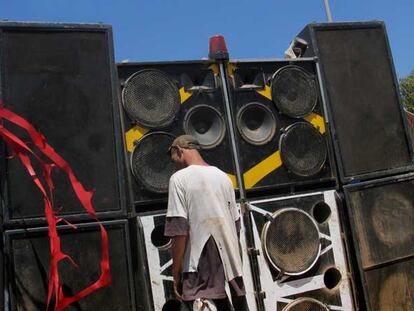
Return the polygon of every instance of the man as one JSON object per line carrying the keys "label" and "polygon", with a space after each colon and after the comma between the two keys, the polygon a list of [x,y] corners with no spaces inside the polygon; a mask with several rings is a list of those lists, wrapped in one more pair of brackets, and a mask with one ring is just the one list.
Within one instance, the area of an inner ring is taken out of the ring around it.
{"label": "man", "polygon": [[183,135],[176,138],[169,149],[171,158],[180,169],[170,178],[168,207],[165,230],[165,235],[172,238],[172,248],[174,289],[178,298],[183,300],[191,310],[203,310],[201,306],[206,307],[206,310],[231,310],[234,305],[234,310],[246,310],[244,297],[245,293],[242,277],[242,264],[239,249],[238,236],[240,228],[240,214],[236,206],[234,191],[231,181],[227,175],[216,167],[208,165],[199,153],[200,145],[196,139],[189,135]]}

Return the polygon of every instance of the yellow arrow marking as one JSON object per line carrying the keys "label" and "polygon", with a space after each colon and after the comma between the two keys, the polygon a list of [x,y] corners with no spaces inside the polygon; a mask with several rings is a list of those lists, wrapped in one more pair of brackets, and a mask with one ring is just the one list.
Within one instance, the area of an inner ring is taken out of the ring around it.
{"label": "yellow arrow marking", "polygon": [[235,66],[233,63],[228,63],[227,68],[227,72],[229,77],[233,77],[234,76],[234,72],[236,68],[236,64]]}
{"label": "yellow arrow marking", "polygon": [[268,85],[265,85],[265,89],[263,90],[256,90],[256,92],[270,100],[272,100],[271,89]]}
{"label": "yellow arrow marking", "polygon": [[213,74],[217,76],[218,74],[219,76],[219,68],[217,64],[213,64],[209,66],[209,69],[213,71]]}
{"label": "yellow arrow marking", "polygon": [[134,142],[141,139],[149,130],[150,129],[143,128],[136,125],[130,129],[125,133],[127,150],[130,152],[132,152],[134,148]]}
{"label": "yellow arrow marking", "polygon": [[185,91],[184,87],[181,87],[179,90],[180,97],[180,101],[182,105],[186,100],[192,96],[192,93],[188,92]]}
{"label": "yellow arrow marking", "polygon": [[323,117],[317,114],[313,113],[312,113],[305,117],[304,119],[309,122],[315,127],[318,129],[321,134],[324,134],[326,130],[325,126],[325,122]]}
{"label": "yellow arrow marking", "polygon": [[246,189],[250,189],[261,180],[270,173],[278,168],[282,165],[282,159],[281,161],[280,151],[278,150],[260,162],[243,174],[244,180],[245,185]]}
{"label": "yellow arrow marking", "polygon": [[238,185],[236,177],[237,176],[227,173],[228,177],[230,178],[233,185],[233,188],[236,189],[238,188]]}

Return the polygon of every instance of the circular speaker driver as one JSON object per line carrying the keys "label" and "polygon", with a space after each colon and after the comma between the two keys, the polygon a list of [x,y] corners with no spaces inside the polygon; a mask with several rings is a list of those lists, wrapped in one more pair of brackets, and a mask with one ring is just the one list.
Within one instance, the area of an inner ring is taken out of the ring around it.
{"label": "circular speaker driver", "polygon": [[261,236],[263,251],[270,265],[279,272],[288,275],[300,275],[305,273],[313,267],[319,257],[321,249],[319,230],[314,220],[305,212],[296,208],[284,208],[274,213],[271,220],[264,225]]}
{"label": "circular speaker driver", "polygon": [[204,149],[210,149],[215,147],[219,145],[223,141],[225,134],[226,129],[224,120],[222,114],[216,109],[210,106],[206,105],[198,105],[191,108],[186,114],[184,118],[184,130],[186,134],[194,136],[198,141],[203,148]]}
{"label": "circular speaker driver", "polygon": [[297,66],[285,66],[277,71],[273,76],[271,82],[271,92],[273,101],[280,112],[294,118],[301,118],[309,114],[314,108],[317,102],[317,89],[315,80],[304,70]]}
{"label": "circular speaker driver", "polygon": [[317,300],[312,298],[303,297],[301,298],[296,299],[288,304],[282,311],[329,311],[328,307],[324,304],[321,302]]}
{"label": "circular speaker driver", "polygon": [[237,125],[240,135],[249,143],[255,145],[263,145],[270,141],[273,137],[275,133],[276,129],[276,121],[274,115],[270,109],[264,105],[260,103],[256,102],[252,102],[242,107],[239,111],[237,115]]}
{"label": "circular speaker driver", "polygon": [[299,122],[289,126],[281,136],[279,143],[279,147],[281,154],[282,161],[289,171],[299,176],[307,177],[315,175],[322,169],[327,157],[327,147],[324,139],[320,132],[307,122]]}
{"label": "circular speaker driver", "polygon": [[145,127],[152,129],[166,127],[172,123],[180,107],[180,98],[178,88],[168,76],[164,72],[152,69],[145,69],[134,74],[125,82],[125,86],[122,92],[122,101],[124,108],[132,120]]}
{"label": "circular speaker driver", "polygon": [[171,176],[175,171],[175,166],[167,153],[167,151],[175,138],[173,135],[163,132],[153,132],[144,136],[135,147],[131,155],[131,166],[132,172],[137,181],[149,191],[156,193],[167,193],[168,189],[169,180]]}

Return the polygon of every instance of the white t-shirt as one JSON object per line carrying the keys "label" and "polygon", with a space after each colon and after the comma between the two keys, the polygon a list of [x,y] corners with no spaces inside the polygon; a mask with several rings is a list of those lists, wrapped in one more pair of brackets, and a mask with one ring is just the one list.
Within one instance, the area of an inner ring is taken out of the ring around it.
{"label": "white t-shirt", "polygon": [[222,260],[226,278],[229,281],[234,278],[242,275],[242,264],[240,256],[238,240],[236,229],[234,222],[240,217],[240,212],[237,207],[233,188],[231,180],[224,172],[213,166],[191,165],[176,172],[170,179],[167,217],[183,217],[187,219],[189,223],[189,232],[183,266],[183,272],[196,272],[200,256],[205,244],[211,235],[214,238]]}

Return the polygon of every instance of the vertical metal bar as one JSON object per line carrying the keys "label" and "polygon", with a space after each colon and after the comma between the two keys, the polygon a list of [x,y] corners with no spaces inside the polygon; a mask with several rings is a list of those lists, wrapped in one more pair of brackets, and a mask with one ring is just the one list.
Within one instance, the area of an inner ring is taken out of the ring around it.
{"label": "vertical metal bar", "polygon": [[324,2],[325,10],[328,22],[333,22],[332,15],[329,3],[329,0],[324,0]]}
{"label": "vertical metal bar", "polygon": [[227,87],[228,86],[227,79],[227,74],[225,69],[225,65],[223,61],[219,62],[220,75],[222,82],[222,86],[225,104],[227,120],[230,133],[230,138],[234,163],[236,172],[236,176],[240,194],[240,198],[243,202],[246,198],[243,179],[240,167],[239,160],[239,155],[235,139],[235,133],[233,120],[232,115],[231,103],[229,93]]}
{"label": "vertical metal bar", "polygon": [[[220,76],[221,77],[223,93],[225,104],[227,119],[230,135],[231,145],[233,153],[233,159],[235,164],[236,176],[239,187],[241,203],[243,205],[245,204],[246,198],[244,183],[239,161],[239,155],[235,137],[235,127],[233,121],[232,102],[228,88],[228,79],[225,62],[220,60],[219,64]],[[251,270],[255,289],[256,297],[257,311],[265,311],[263,293],[261,288],[260,277],[260,269],[257,260],[257,254],[255,248],[254,238],[252,228],[251,213],[247,212],[243,216],[247,230],[246,235],[246,241]],[[243,211],[245,208],[241,207]]]}

